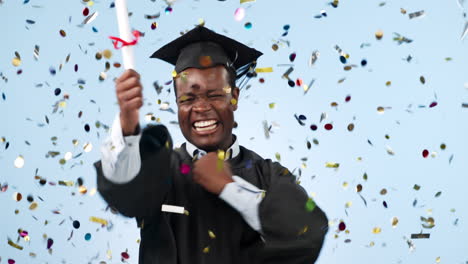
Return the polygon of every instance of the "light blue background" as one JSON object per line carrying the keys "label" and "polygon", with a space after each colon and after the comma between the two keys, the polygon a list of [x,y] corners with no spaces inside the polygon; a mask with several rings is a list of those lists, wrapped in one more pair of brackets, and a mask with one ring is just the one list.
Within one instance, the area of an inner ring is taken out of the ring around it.
{"label": "light blue background", "polygon": [[[307,158],[307,168],[302,170],[301,183],[331,219],[331,225],[318,263],[435,263],[438,256],[442,263],[468,263],[467,214],[468,110],[460,105],[468,100],[468,44],[460,39],[465,23],[462,10],[455,1],[387,1],[381,6],[379,1],[341,1],[338,8],[331,7],[327,1],[260,1],[240,5],[238,1],[176,1],[170,14],[164,14],[165,2],[157,1],[128,1],[132,27],[146,33],[135,50],[137,70],[141,73],[146,103],[140,115],[152,112],[168,126],[177,144],[184,141],[177,126],[168,122],[178,119],[176,115],[158,110],[157,99],[170,102],[175,111],[174,96],[167,93],[168,86],[157,96],[152,84],[157,80],[161,84],[171,79],[172,65],[147,58],[156,49],[197,24],[199,18],[205,19],[207,27],[243,42],[265,53],[258,61],[258,67],[274,67],[274,73],[261,73],[265,83],[252,78],[250,89],[242,91],[236,116],[239,126],[235,131],[241,143],[265,157],[275,159],[275,153],[281,153],[281,163],[297,174],[303,157]],[[128,249],[130,256],[129,263],[137,263],[139,231],[134,220],[111,214],[99,195],[77,194],[78,187],[41,185],[34,179],[35,171],[50,182],[83,178],[88,191],[97,186],[92,163],[99,159],[99,146],[106,134],[105,128],[95,128],[96,120],[110,126],[118,110],[112,80],[121,74],[122,69],[111,68],[105,81],[97,80],[106,60],[95,60],[95,52],[113,48],[108,36],[118,35],[114,9],[109,8],[111,1],[98,1],[89,10],[100,12],[95,21],[82,27],[84,2],[76,1],[31,1],[25,4],[21,1],[6,0],[0,7],[1,42],[0,47],[0,71],[9,81],[0,80],[0,92],[5,94],[7,100],[0,99],[0,137],[5,137],[11,146],[0,143],[0,183],[9,185],[8,191],[0,193],[0,264],[12,258],[18,263],[120,263],[120,253]],[[290,88],[281,76],[287,69],[288,55],[297,52],[292,79],[302,78],[305,84],[317,79],[306,96],[300,87]],[[22,251],[7,245],[7,238],[17,240],[19,228],[29,231],[31,242],[20,241]],[[350,54],[349,63],[358,65],[350,71],[343,70],[335,44]],[[71,96],[63,113],[52,114],[53,104],[65,94]],[[412,240],[416,248],[411,252],[405,238],[422,231],[431,234],[430,239]],[[277,123],[269,140],[263,134],[262,120]],[[107,229],[89,221],[91,215],[112,221],[112,228]],[[411,19],[400,13],[400,7],[410,12],[425,10],[426,17]],[[68,151],[82,155],[61,166],[58,161]],[[427,230],[422,227],[421,216],[435,218],[435,227]],[[246,9],[246,17],[240,23],[234,20],[234,11],[241,6]],[[414,41],[399,45],[392,40],[394,31]],[[32,194],[40,206],[31,212],[25,197]],[[321,52],[315,66],[310,67],[307,62],[315,49]],[[12,165],[18,155],[24,155],[25,165],[20,170]],[[20,68],[11,64],[15,50],[22,56]],[[53,239],[52,254],[47,251],[43,233]],[[282,44],[276,52],[270,47],[280,39],[290,41],[290,46]],[[337,232],[339,220],[345,221],[350,233]],[[363,185],[362,196],[367,200],[367,208],[355,190],[358,183]],[[306,126],[299,126],[293,114],[304,114]],[[93,151],[84,154],[82,146],[87,142],[93,143]],[[437,153],[436,157],[422,158],[424,148]],[[340,162],[339,169],[325,168],[325,162]],[[40,45],[39,61],[33,59],[34,45]],[[51,150],[61,151],[55,159],[44,157]],[[381,41],[375,40],[374,33],[380,29],[385,33]],[[320,142],[308,150],[305,143],[315,138]],[[23,200],[17,202],[12,199],[14,191],[23,194]],[[114,50],[110,63],[121,60],[120,53]],[[160,19],[148,20],[143,17],[161,12]],[[324,8],[329,16],[319,19],[314,18]],[[334,129],[327,132],[322,125],[332,121]],[[289,35],[281,37],[285,24],[290,24]],[[71,220],[80,220],[81,228],[74,230]],[[391,217],[398,217],[400,223],[392,229]],[[77,86],[78,78],[86,80],[83,90]],[[378,106],[391,107],[382,114],[377,113]],[[383,229],[379,235],[371,233],[374,226]],[[48,72],[51,65],[58,70],[54,77]],[[352,122],[356,125],[351,133],[345,128]],[[327,113],[328,118],[319,124],[321,113]],[[316,132],[309,129],[312,123],[320,125]],[[91,131],[87,134],[82,126],[90,123]],[[112,250],[112,261],[106,258],[107,249]],[[159,22],[156,30],[149,29],[153,21]],[[55,97],[54,89],[60,87],[63,93]],[[360,61],[367,58],[368,66],[360,67]],[[85,233],[92,233],[91,241],[84,240]],[[252,29],[244,29],[245,22],[252,22]],[[52,145],[52,136],[58,136],[57,146]],[[392,156],[387,153],[387,145],[396,153]],[[58,33],[62,28],[68,34],[64,38]],[[51,122],[41,127],[39,123],[45,124],[45,114]],[[35,20],[35,25],[26,24],[26,19]],[[448,146],[443,152],[439,147],[443,142]],[[346,95],[351,95],[351,102],[344,103]],[[412,188],[415,184],[422,186],[418,192]],[[434,100],[439,104],[433,108],[428,107]],[[267,104],[275,102],[277,107],[270,109]],[[425,76],[426,83],[421,85],[420,76]],[[385,196],[379,193],[384,187],[388,192]],[[80,140],[76,148],[72,143],[73,139]],[[409,54],[414,58],[408,63],[405,59]],[[329,105],[333,102],[339,103],[337,109]],[[352,206],[345,210],[346,202],[352,202]],[[74,64],[78,64],[79,72],[74,72]],[[371,45],[360,49],[362,42]],[[73,229],[73,238],[67,240]],[[71,60],[65,64],[67,54]],[[31,251],[38,256],[29,257]]]}

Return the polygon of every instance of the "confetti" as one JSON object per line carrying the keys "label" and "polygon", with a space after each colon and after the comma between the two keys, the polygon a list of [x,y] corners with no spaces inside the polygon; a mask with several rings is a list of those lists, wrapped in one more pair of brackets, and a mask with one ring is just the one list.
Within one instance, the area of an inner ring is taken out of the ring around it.
{"label": "confetti", "polygon": [[419,233],[417,234],[411,234],[411,239],[428,239],[430,238],[430,234],[428,233]]}
{"label": "confetti", "polygon": [[190,171],[190,166],[187,164],[181,164],[180,168],[180,172],[183,174],[188,174]]}
{"label": "confetti", "polygon": [[372,229],[372,233],[375,234],[380,234],[382,230],[381,229],[380,227],[375,227]]}
{"label": "confetti", "polygon": [[25,162],[23,156],[22,157],[21,155],[17,157],[14,162],[14,166],[17,168],[21,168],[23,167]]}
{"label": "confetti", "polygon": [[383,34],[384,34],[382,30],[378,30],[377,32],[376,30],[375,36],[377,40],[381,40],[383,36]]}
{"label": "confetti", "polygon": [[411,19],[421,17],[423,17],[425,15],[425,11],[424,10],[420,10],[422,11],[419,11],[411,13],[408,14],[410,20]]}
{"label": "confetti", "polygon": [[101,225],[106,226],[108,225],[108,221],[104,219],[92,216],[88,219],[92,222],[96,223],[100,223]]}
{"label": "confetti", "polygon": [[241,7],[239,8],[237,8],[234,13],[234,18],[236,21],[240,21],[244,19],[245,15],[245,9]]}
{"label": "confetti", "polygon": [[13,247],[20,250],[23,250],[23,247],[13,242],[12,240],[8,239],[8,244]]}

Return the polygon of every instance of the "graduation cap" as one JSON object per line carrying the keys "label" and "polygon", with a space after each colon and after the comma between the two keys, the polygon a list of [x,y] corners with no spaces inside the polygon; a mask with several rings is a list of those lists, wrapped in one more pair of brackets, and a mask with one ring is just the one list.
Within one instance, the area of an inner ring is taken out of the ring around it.
{"label": "graduation cap", "polygon": [[222,65],[236,72],[236,79],[239,80],[242,76],[252,77],[254,72],[257,58],[261,56],[262,53],[239,42],[201,26],[197,26],[180,37],[162,47],[151,55],[151,58],[157,58],[174,65],[176,73],[178,74],[188,68],[196,68],[201,69],[213,67],[218,65]]}

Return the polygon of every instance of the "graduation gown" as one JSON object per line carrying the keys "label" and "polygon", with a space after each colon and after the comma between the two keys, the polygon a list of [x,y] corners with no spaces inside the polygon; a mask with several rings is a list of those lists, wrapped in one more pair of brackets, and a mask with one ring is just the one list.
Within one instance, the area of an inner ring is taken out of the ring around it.
{"label": "graduation gown", "polygon": [[[259,214],[261,226],[261,234],[253,229],[246,223],[241,214],[216,195],[209,192],[193,181],[191,173],[181,173],[181,164],[192,166],[192,159],[185,149],[185,144],[178,149],[173,150],[171,137],[166,127],[161,125],[147,127],[143,130],[140,145],[141,169],[134,179],[124,184],[113,183],[104,177],[100,160],[94,164],[97,171],[97,184],[98,190],[107,203],[122,214],[129,217],[135,217],[140,228],[141,238],[139,253],[139,264],[249,264],[272,263],[291,264],[314,263],[318,256],[328,227],[328,221],[322,210],[317,206],[311,211],[305,210],[308,196],[305,190],[297,184],[294,176],[277,162],[262,158],[254,152],[241,146],[239,155],[229,160],[233,175],[239,176],[266,192],[259,206]],[[160,211],[163,204],[185,207],[186,214],[169,213]]]}

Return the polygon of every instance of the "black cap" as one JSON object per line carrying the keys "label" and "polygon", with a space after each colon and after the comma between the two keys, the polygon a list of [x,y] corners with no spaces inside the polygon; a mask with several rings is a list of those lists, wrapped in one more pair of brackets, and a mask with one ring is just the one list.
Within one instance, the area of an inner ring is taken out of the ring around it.
{"label": "black cap", "polygon": [[174,71],[178,74],[188,68],[197,68],[201,69],[213,67],[219,65],[223,65],[234,70],[237,74],[237,79],[239,78],[255,67],[257,58],[261,56],[262,53],[239,42],[201,26],[198,26],[176,39],[162,47],[151,55],[151,58],[158,58],[176,66]]}

